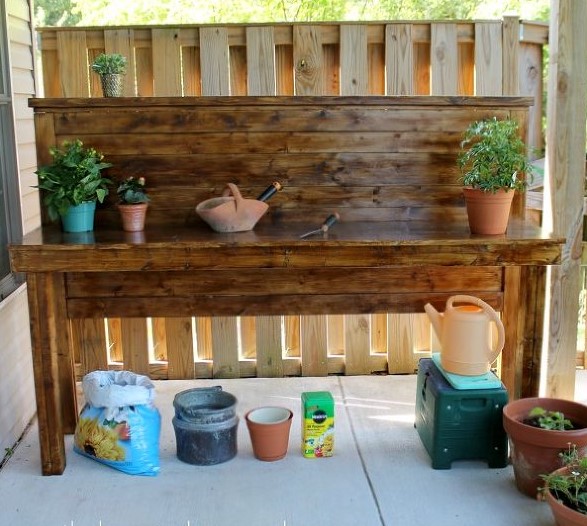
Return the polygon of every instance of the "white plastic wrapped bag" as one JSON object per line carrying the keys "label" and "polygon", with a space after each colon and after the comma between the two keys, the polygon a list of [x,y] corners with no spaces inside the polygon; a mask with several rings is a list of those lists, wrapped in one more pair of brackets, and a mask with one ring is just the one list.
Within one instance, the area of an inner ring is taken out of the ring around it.
{"label": "white plastic wrapped bag", "polygon": [[161,424],[160,413],[154,405],[155,390],[151,380],[147,377],[127,371],[95,371],[84,376],[82,383],[86,403],[80,414],[80,418],[75,430],[74,448],[76,452],[109,466],[129,474],[153,476],[159,472],[159,440]]}

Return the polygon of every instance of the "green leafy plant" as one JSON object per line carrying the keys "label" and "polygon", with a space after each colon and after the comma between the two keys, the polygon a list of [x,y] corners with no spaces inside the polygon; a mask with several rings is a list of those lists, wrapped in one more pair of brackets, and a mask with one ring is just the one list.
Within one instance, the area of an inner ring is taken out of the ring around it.
{"label": "green leafy plant", "polygon": [[465,131],[457,161],[461,171],[461,180],[463,184],[486,192],[494,193],[500,189],[525,191],[528,181],[532,181],[533,173],[533,168],[527,157],[527,149],[523,141],[520,137],[518,123],[511,119],[499,120],[495,118],[482,120],[471,123]]}
{"label": "green leafy plant", "polygon": [[545,487],[541,489],[541,495],[544,496],[545,492],[550,492],[552,496],[566,506],[582,514],[587,515],[587,457],[580,455],[575,444],[569,444],[568,450],[560,453],[565,470],[557,470],[552,473],[541,476],[545,483]]}
{"label": "green leafy plant", "polygon": [[111,74],[126,74],[127,59],[122,55],[117,53],[109,54],[104,53],[97,56],[91,66],[92,70],[101,76]]}
{"label": "green leafy plant", "polygon": [[84,202],[95,201],[102,203],[108,194],[112,181],[102,176],[101,171],[113,165],[103,162],[103,155],[92,148],[85,148],[80,140],[76,140],[63,142],[62,148],[55,147],[49,148],[53,160],[51,164],[39,168],[37,172],[39,183],[36,187],[45,192],[43,203],[47,208],[50,218],[54,220],[65,214],[70,207],[79,205]]}
{"label": "green leafy plant", "polygon": [[135,178],[133,177],[128,177],[119,183],[117,190],[117,194],[119,198],[119,202],[122,204],[133,204],[146,203],[150,201],[150,199],[146,191],[145,182],[146,182],[144,177]]}
{"label": "green leafy plant", "polygon": [[534,407],[528,414],[527,423],[543,429],[563,431],[573,429],[574,427],[571,421],[565,417],[563,413],[558,411],[550,411],[540,407]]}

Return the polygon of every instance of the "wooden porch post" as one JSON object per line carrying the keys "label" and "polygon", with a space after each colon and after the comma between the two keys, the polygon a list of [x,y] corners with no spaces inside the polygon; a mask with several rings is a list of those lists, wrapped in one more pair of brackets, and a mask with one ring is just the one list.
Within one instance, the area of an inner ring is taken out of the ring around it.
{"label": "wooden porch post", "polygon": [[574,397],[578,307],[579,298],[585,162],[586,87],[587,79],[587,41],[584,36],[587,23],[587,3],[583,0],[551,0],[550,37],[550,61],[548,85],[547,135],[544,226],[556,234],[566,237],[561,266],[550,268],[550,305],[547,309],[549,334],[545,337],[547,357],[546,395],[570,399]]}

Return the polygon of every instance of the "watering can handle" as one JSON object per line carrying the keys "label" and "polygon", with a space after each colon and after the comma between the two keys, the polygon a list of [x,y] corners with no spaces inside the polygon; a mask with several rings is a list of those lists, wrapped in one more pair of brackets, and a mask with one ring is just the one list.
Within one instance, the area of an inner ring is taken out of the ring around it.
{"label": "watering can handle", "polygon": [[505,332],[503,324],[496,312],[492,307],[482,300],[476,297],[465,295],[455,295],[448,299],[446,307],[447,310],[453,307],[453,303],[467,303],[476,305],[482,309],[496,325],[498,333],[498,337],[491,354],[487,361],[491,364],[496,360],[505,345]]}

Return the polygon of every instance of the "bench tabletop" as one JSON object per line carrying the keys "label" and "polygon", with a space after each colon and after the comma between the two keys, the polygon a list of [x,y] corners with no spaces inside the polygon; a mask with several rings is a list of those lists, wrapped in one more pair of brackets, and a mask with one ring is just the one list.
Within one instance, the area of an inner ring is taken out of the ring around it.
{"label": "bench tabletop", "polygon": [[464,223],[430,224],[399,222],[340,222],[327,234],[300,239],[300,235],[320,225],[306,223],[271,225],[259,225],[252,231],[226,234],[216,233],[204,225],[182,228],[155,229],[137,233],[108,229],[79,234],[62,233],[56,226],[35,230],[10,247],[13,270],[23,272],[182,270],[201,268],[256,268],[287,267],[298,268],[409,265],[547,265],[560,263],[562,239],[551,237],[528,222],[511,220],[508,232],[502,236],[472,236]]}

